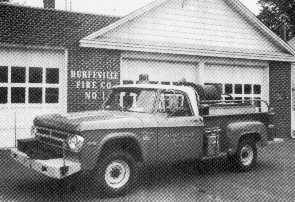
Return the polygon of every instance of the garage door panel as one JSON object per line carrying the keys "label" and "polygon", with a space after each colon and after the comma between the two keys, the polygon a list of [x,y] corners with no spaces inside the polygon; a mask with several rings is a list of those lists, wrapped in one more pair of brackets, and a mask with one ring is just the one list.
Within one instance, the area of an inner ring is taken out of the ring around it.
{"label": "garage door panel", "polygon": [[217,83],[248,83],[261,83],[263,82],[264,74],[264,68],[259,67],[237,66],[212,65],[207,65],[205,68],[205,80],[206,82]]}
{"label": "garage door panel", "polygon": [[0,100],[0,136],[1,138],[0,147],[11,147],[15,146],[15,136],[19,139],[27,138],[30,137],[30,131],[34,118],[38,115],[54,112],[61,112],[65,103],[65,96],[64,96],[66,76],[63,69],[64,65],[64,51],[58,51],[44,50],[9,48],[0,48],[0,97],[3,97]]}
{"label": "garage door panel", "polygon": [[197,82],[197,68],[195,64],[189,63],[178,63],[158,61],[138,60],[129,60],[125,59],[122,63],[121,76],[122,80],[131,80],[135,82],[138,81],[140,74],[149,74],[149,81],[157,81],[161,82],[166,81],[172,82],[171,81],[175,82],[179,81],[184,78],[188,81],[193,82]]}

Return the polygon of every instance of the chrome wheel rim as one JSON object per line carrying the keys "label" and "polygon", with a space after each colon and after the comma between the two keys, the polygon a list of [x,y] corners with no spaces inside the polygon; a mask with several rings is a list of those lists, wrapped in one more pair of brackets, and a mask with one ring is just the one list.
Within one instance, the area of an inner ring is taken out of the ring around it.
{"label": "chrome wheel rim", "polygon": [[127,184],[130,178],[130,168],[128,164],[126,162],[122,161],[112,161],[107,167],[105,173],[105,181],[108,186],[114,189],[118,189],[122,187]]}
{"label": "chrome wheel rim", "polygon": [[249,166],[252,162],[254,158],[254,152],[251,146],[249,145],[244,145],[246,146],[242,147],[240,154],[241,163],[245,166]]}

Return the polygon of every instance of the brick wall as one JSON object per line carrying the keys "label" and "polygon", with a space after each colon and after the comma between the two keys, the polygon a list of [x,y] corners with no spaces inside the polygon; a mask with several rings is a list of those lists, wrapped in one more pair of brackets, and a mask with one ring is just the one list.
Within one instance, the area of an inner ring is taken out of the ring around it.
{"label": "brick wall", "polygon": [[85,48],[78,48],[69,50],[68,62],[68,97],[67,95],[68,112],[73,112],[91,110],[95,110],[100,109],[103,102],[108,93],[111,86],[119,84],[120,80],[120,51],[114,50],[97,49]]}
{"label": "brick wall", "polygon": [[270,62],[270,72],[269,70],[270,78],[270,105],[275,108],[276,114],[274,118],[274,123],[278,129],[277,137],[284,138],[290,138],[291,132],[291,64],[283,62]]}

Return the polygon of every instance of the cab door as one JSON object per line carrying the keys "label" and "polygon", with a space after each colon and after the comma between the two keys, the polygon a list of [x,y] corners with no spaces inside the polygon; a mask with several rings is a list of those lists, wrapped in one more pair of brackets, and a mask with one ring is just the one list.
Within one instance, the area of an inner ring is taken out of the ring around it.
{"label": "cab door", "polygon": [[158,121],[159,126],[158,133],[158,158],[160,162],[172,162],[201,157],[202,153],[203,138],[204,130],[204,125],[201,117],[193,113],[193,111],[187,95],[183,92],[179,91],[162,91],[160,97],[161,100],[159,104],[159,113],[163,113],[160,117]]}

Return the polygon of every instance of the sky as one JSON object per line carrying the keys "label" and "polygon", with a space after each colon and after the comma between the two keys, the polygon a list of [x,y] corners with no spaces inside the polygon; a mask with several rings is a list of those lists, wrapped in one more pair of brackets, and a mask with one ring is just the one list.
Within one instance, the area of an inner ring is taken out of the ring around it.
{"label": "sky", "polygon": [[[68,9],[70,8],[70,1],[71,1],[71,5],[72,11],[83,12],[87,13],[102,14],[110,15],[121,16],[125,15],[155,0],[152,0],[56,0],[56,8],[61,10],[65,10],[66,4]],[[43,7],[43,0],[12,0],[13,2],[29,6],[38,7]],[[254,13],[258,15],[259,9],[256,4],[258,0],[239,0],[243,3]]]}

